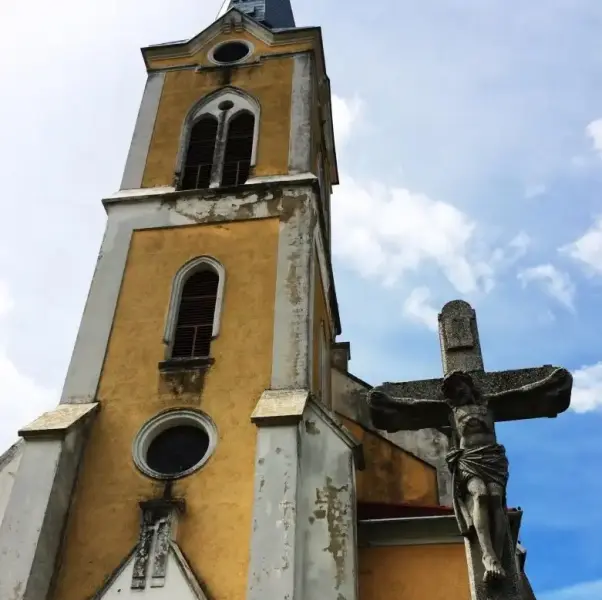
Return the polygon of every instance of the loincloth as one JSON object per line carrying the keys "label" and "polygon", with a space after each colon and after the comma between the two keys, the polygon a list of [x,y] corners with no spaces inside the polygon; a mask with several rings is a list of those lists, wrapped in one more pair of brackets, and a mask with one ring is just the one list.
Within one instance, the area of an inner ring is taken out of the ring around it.
{"label": "loincloth", "polygon": [[466,506],[465,498],[467,491],[466,486],[470,479],[477,478],[486,484],[497,484],[505,490],[509,475],[507,458],[504,446],[497,444],[488,445],[474,448],[452,450],[445,458],[452,474],[452,479],[454,503],[454,509],[461,533],[467,535],[472,525],[472,518]]}

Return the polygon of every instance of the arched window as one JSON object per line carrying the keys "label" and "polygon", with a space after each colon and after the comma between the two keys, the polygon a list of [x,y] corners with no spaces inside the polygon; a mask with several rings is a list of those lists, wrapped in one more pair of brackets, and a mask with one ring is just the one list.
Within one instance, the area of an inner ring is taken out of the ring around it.
{"label": "arched window", "polygon": [[240,185],[246,182],[249,176],[253,146],[255,118],[252,114],[245,112],[241,112],[233,117],[229,123],[226,145],[222,177],[222,186]]}
{"label": "arched window", "polygon": [[207,188],[210,186],[214,157],[218,126],[218,121],[213,115],[205,115],[194,124],[191,130],[182,176],[181,189],[198,189]]}
{"label": "arched window", "polygon": [[205,270],[194,273],[190,276],[183,286],[175,332],[171,358],[201,358],[209,356],[213,329],[213,325],[219,280],[217,273],[209,270]]}
{"label": "arched window", "polygon": [[225,274],[224,270],[220,263],[211,257],[200,257],[189,262],[180,269],[174,280],[165,332],[166,356],[167,360],[203,359],[209,358],[212,339],[219,334]]}
{"label": "arched window", "polygon": [[260,105],[254,98],[242,90],[232,87],[226,87],[201,99],[190,111],[185,120],[176,165],[176,171],[179,189],[198,189],[223,186],[242,185],[247,181],[256,162],[260,119]]}

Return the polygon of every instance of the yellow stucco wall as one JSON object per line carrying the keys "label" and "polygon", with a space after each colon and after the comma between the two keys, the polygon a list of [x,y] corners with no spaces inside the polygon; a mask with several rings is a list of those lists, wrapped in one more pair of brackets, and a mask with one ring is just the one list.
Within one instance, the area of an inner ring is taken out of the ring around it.
{"label": "yellow stucco wall", "polygon": [[451,544],[385,547],[361,548],[359,552],[359,600],[470,600],[470,594],[464,546],[462,543]]}
{"label": "yellow stucco wall", "polygon": [[[278,218],[252,221],[204,225],[134,232],[99,391],[102,409],[94,425],[84,459],[70,515],[62,564],[53,598],[57,600],[84,600],[93,594],[136,544],[139,531],[138,501],[158,495],[163,488],[138,473],[131,459],[132,441],[143,423],[163,409],[181,406],[200,408],[212,417],[220,431],[216,452],[202,470],[174,485],[174,496],[185,498],[188,507],[178,529],[178,540],[193,568],[205,582],[213,598],[236,600],[245,597],[251,524],[256,430],[249,419],[258,397],[270,385],[278,230]],[[157,365],[163,358],[162,336],[172,280],[181,265],[199,255],[212,255],[224,265],[227,274],[220,335],[211,346],[216,361],[207,374],[200,402],[198,396],[176,396],[162,385]]]}
{"label": "yellow stucco wall", "polygon": [[340,417],[343,423],[363,445],[366,466],[365,470],[357,472],[357,502],[392,504],[405,503],[409,504],[433,506],[438,504],[437,478],[435,468],[399,448],[387,440],[365,429],[356,423],[344,417]]}

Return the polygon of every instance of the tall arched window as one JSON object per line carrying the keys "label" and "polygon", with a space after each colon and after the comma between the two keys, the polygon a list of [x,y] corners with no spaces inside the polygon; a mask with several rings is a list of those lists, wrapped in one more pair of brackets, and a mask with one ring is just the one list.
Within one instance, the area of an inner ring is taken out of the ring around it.
{"label": "tall arched window", "polygon": [[209,356],[211,343],[219,277],[214,271],[204,270],[192,274],[183,286],[182,293],[176,326],[172,351],[172,358],[201,358]]}
{"label": "tall arched window", "polygon": [[166,360],[204,359],[209,358],[212,339],[219,333],[225,274],[224,270],[220,263],[211,257],[204,256],[190,261],[179,270],[174,280],[165,332]]}
{"label": "tall arched window", "polygon": [[249,176],[253,146],[255,119],[253,115],[247,112],[241,112],[233,117],[229,123],[226,145],[222,177],[222,186],[240,185],[246,182]]}
{"label": "tall arched window", "polygon": [[211,179],[218,126],[218,121],[213,115],[205,115],[195,123],[191,130],[182,176],[181,185],[181,189],[200,189],[209,187]]}
{"label": "tall arched window", "polygon": [[179,189],[198,189],[223,186],[242,185],[252,176],[252,170],[256,163],[260,120],[260,106],[257,100],[242,90],[228,86],[203,98],[192,107],[184,122],[176,164],[176,172]]}

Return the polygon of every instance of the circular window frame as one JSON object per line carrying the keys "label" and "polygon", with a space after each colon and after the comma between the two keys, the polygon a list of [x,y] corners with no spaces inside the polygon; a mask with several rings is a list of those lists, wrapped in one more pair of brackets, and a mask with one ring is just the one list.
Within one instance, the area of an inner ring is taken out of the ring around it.
{"label": "circular window frame", "polygon": [[[255,49],[252,43],[244,39],[230,39],[219,43],[208,51],[208,60],[213,64],[219,66],[229,66],[243,63],[249,59],[253,54]],[[233,43],[239,43],[245,45],[249,52],[242,58],[236,61],[228,62],[223,62],[216,60],[214,56],[215,52],[224,46]]]}
{"label": "circular window frame", "polygon": [[[187,409],[171,409],[157,415],[145,423],[135,437],[132,450],[133,461],[140,472],[150,478],[158,480],[175,480],[185,478],[202,468],[212,456],[217,445],[218,437],[217,427],[211,418],[203,412]],[[204,430],[208,437],[208,446],[203,458],[190,468],[177,474],[165,474],[154,470],[147,463],[146,458],[149,447],[158,435],[169,429],[182,425],[193,426]]]}

